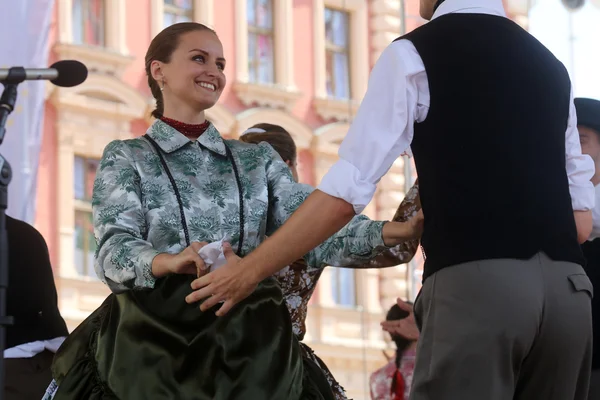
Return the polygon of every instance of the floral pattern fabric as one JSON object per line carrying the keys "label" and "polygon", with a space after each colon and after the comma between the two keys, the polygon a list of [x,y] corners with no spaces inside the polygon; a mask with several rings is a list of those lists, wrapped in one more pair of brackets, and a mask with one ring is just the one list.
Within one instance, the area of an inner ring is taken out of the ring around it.
{"label": "floral pattern fabric", "polygon": [[[212,124],[197,141],[192,142],[172,127],[159,120],[150,127],[147,133],[160,147],[178,188],[191,241],[211,242],[226,238],[236,250],[240,239],[239,195],[232,164],[227,158],[225,143],[229,146],[239,170],[244,204],[244,235],[242,255],[249,253],[286,221],[312,191],[312,187],[294,182],[288,167],[270,145],[263,143],[256,145],[232,140],[224,141]],[[132,289],[153,288],[155,281],[151,269],[152,259],[161,252],[178,253],[186,246],[177,198],[157,154],[145,138],[111,142],[105,150],[94,183],[93,207],[95,234],[98,243],[96,273],[116,293]],[[383,222],[372,221],[363,216],[357,216],[339,232],[305,256],[306,264],[317,269],[328,265],[345,266],[363,263],[385,249],[381,233]]]}
{"label": "floral pattern fabric", "polygon": [[[302,341],[306,331],[306,321],[309,302],[323,269],[308,266],[304,260],[299,260],[276,274],[285,296],[287,306],[292,320],[292,324],[295,335]],[[377,268],[393,266],[409,262],[417,251],[419,244],[419,240],[412,240],[391,248],[387,249],[366,263],[354,265],[351,268]],[[393,219],[394,221],[405,222],[414,216],[421,208],[417,181],[409,191],[397,210]],[[333,390],[337,400],[347,400],[343,387],[338,383],[322,361],[314,353],[307,345],[303,344],[302,349],[306,356],[314,360],[323,370]]]}
{"label": "floral pattern fabric", "polygon": [[[371,400],[394,400],[397,398],[408,400],[412,384],[415,362],[415,351],[406,351],[402,358],[398,369],[394,359],[383,367],[372,374],[370,378],[370,386]],[[398,370],[402,376],[405,384],[403,393],[398,396],[392,392],[392,386],[393,378]]]}

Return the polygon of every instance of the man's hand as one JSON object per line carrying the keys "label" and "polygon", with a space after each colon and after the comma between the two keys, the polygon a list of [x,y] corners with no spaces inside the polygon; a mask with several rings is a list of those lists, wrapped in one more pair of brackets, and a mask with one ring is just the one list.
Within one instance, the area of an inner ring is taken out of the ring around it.
{"label": "man's hand", "polygon": [[250,295],[255,289],[259,282],[253,274],[252,268],[245,268],[240,264],[241,258],[235,255],[229,243],[223,243],[223,250],[227,263],[218,269],[207,274],[193,281],[191,286],[194,291],[186,297],[186,302],[190,304],[206,299],[199,308],[204,312],[215,306],[220,302],[225,302],[216,313],[217,316],[223,316],[235,305]]}
{"label": "man's hand", "polygon": [[382,322],[381,325],[383,329],[393,335],[401,336],[407,339],[416,341],[419,337],[419,332],[414,317],[413,306],[410,305],[398,298],[397,301],[398,306],[403,310],[409,312],[409,316],[401,320],[387,321]]}

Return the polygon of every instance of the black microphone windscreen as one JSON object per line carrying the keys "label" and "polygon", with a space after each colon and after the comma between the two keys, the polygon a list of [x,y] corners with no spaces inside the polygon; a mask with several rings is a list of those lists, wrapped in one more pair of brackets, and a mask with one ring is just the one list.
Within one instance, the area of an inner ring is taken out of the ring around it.
{"label": "black microphone windscreen", "polygon": [[62,87],[71,87],[76,86],[82,83],[87,79],[88,73],[87,67],[81,62],[74,60],[61,60],[51,65],[50,68],[55,68],[58,72],[58,77],[50,81],[55,85]]}

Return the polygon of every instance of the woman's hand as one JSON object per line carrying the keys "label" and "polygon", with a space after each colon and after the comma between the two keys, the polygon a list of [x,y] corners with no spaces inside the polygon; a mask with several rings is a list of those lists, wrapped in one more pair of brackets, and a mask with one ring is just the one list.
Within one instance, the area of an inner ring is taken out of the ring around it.
{"label": "woman's hand", "polygon": [[398,306],[403,310],[409,313],[408,317],[401,320],[384,321],[381,324],[383,330],[389,332],[392,336],[396,335],[401,336],[407,339],[415,341],[419,339],[420,333],[415,321],[414,315],[413,306],[405,302],[398,298],[397,301]]}
{"label": "woman's hand", "polygon": [[201,248],[208,244],[207,242],[192,242],[190,246],[186,248],[181,252],[177,254],[173,254],[161,253],[155,257],[152,263],[152,272],[155,278],[161,278],[171,273],[178,274],[189,274],[199,276],[197,277],[204,275],[206,268],[205,263],[199,255],[198,252]]}
{"label": "woman's hand", "polygon": [[387,222],[383,227],[382,233],[384,242],[386,246],[391,247],[395,246],[407,241],[418,239],[421,237],[423,229],[424,219],[422,210],[419,210],[416,215],[411,218],[406,222],[397,222],[395,221]]}
{"label": "woman's hand", "polygon": [[204,300],[200,307],[201,311],[205,312],[219,303],[224,303],[215,314],[218,316],[223,316],[235,305],[250,295],[257,287],[259,280],[254,272],[253,268],[245,268],[241,263],[242,259],[234,253],[229,243],[223,243],[223,252],[227,263],[219,268],[192,282],[191,286],[194,291],[186,297],[186,303],[191,304]]}

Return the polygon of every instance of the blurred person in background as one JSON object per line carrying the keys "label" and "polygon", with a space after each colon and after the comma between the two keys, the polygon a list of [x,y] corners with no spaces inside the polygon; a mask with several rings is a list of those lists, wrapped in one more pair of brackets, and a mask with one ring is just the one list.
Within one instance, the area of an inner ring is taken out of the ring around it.
{"label": "blurred person in background", "polygon": [[[592,233],[587,241],[582,244],[582,249],[587,262],[585,270],[595,288],[600,288],[600,100],[585,98],[575,98],[574,102],[576,109],[579,135],[581,144],[582,152],[589,155],[593,159],[595,166],[595,173],[592,178],[592,182],[595,188],[596,204],[592,211],[593,223]],[[600,293],[596,293],[592,300],[593,340],[592,370],[588,400],[600,400]]]}
{"label": "blurred person in background", "polygon": [[[417,339],[413,339],[407,338],[399,334],[391,334],[391,337],[396,346],[395,355],[389,363],[372,374],[370,378],[370,391],[372,400],[408,400],[410,393],[415,363]],[[405,319],[411,315],[412,302],[407,302],[393,305],[388,312],[386,317],[386,321],[400,321]],[[400,307],[400,304],[405,304],[409,306],[407,310]]]}
{"label": "blurred person in background", "polygon": [[6,229],[8,237],[9,255],[9,284],[7,292],[7,315],[14,317],[14,324],[8,327],[4,352],[6,373],[5,377],[4,400],[40,400],[52,379],[50,367],[55,353],[68,334],[67,326],[59,311],[56,288],[47,245],[41,234],[32,226],[22,221],[6,216]]}

